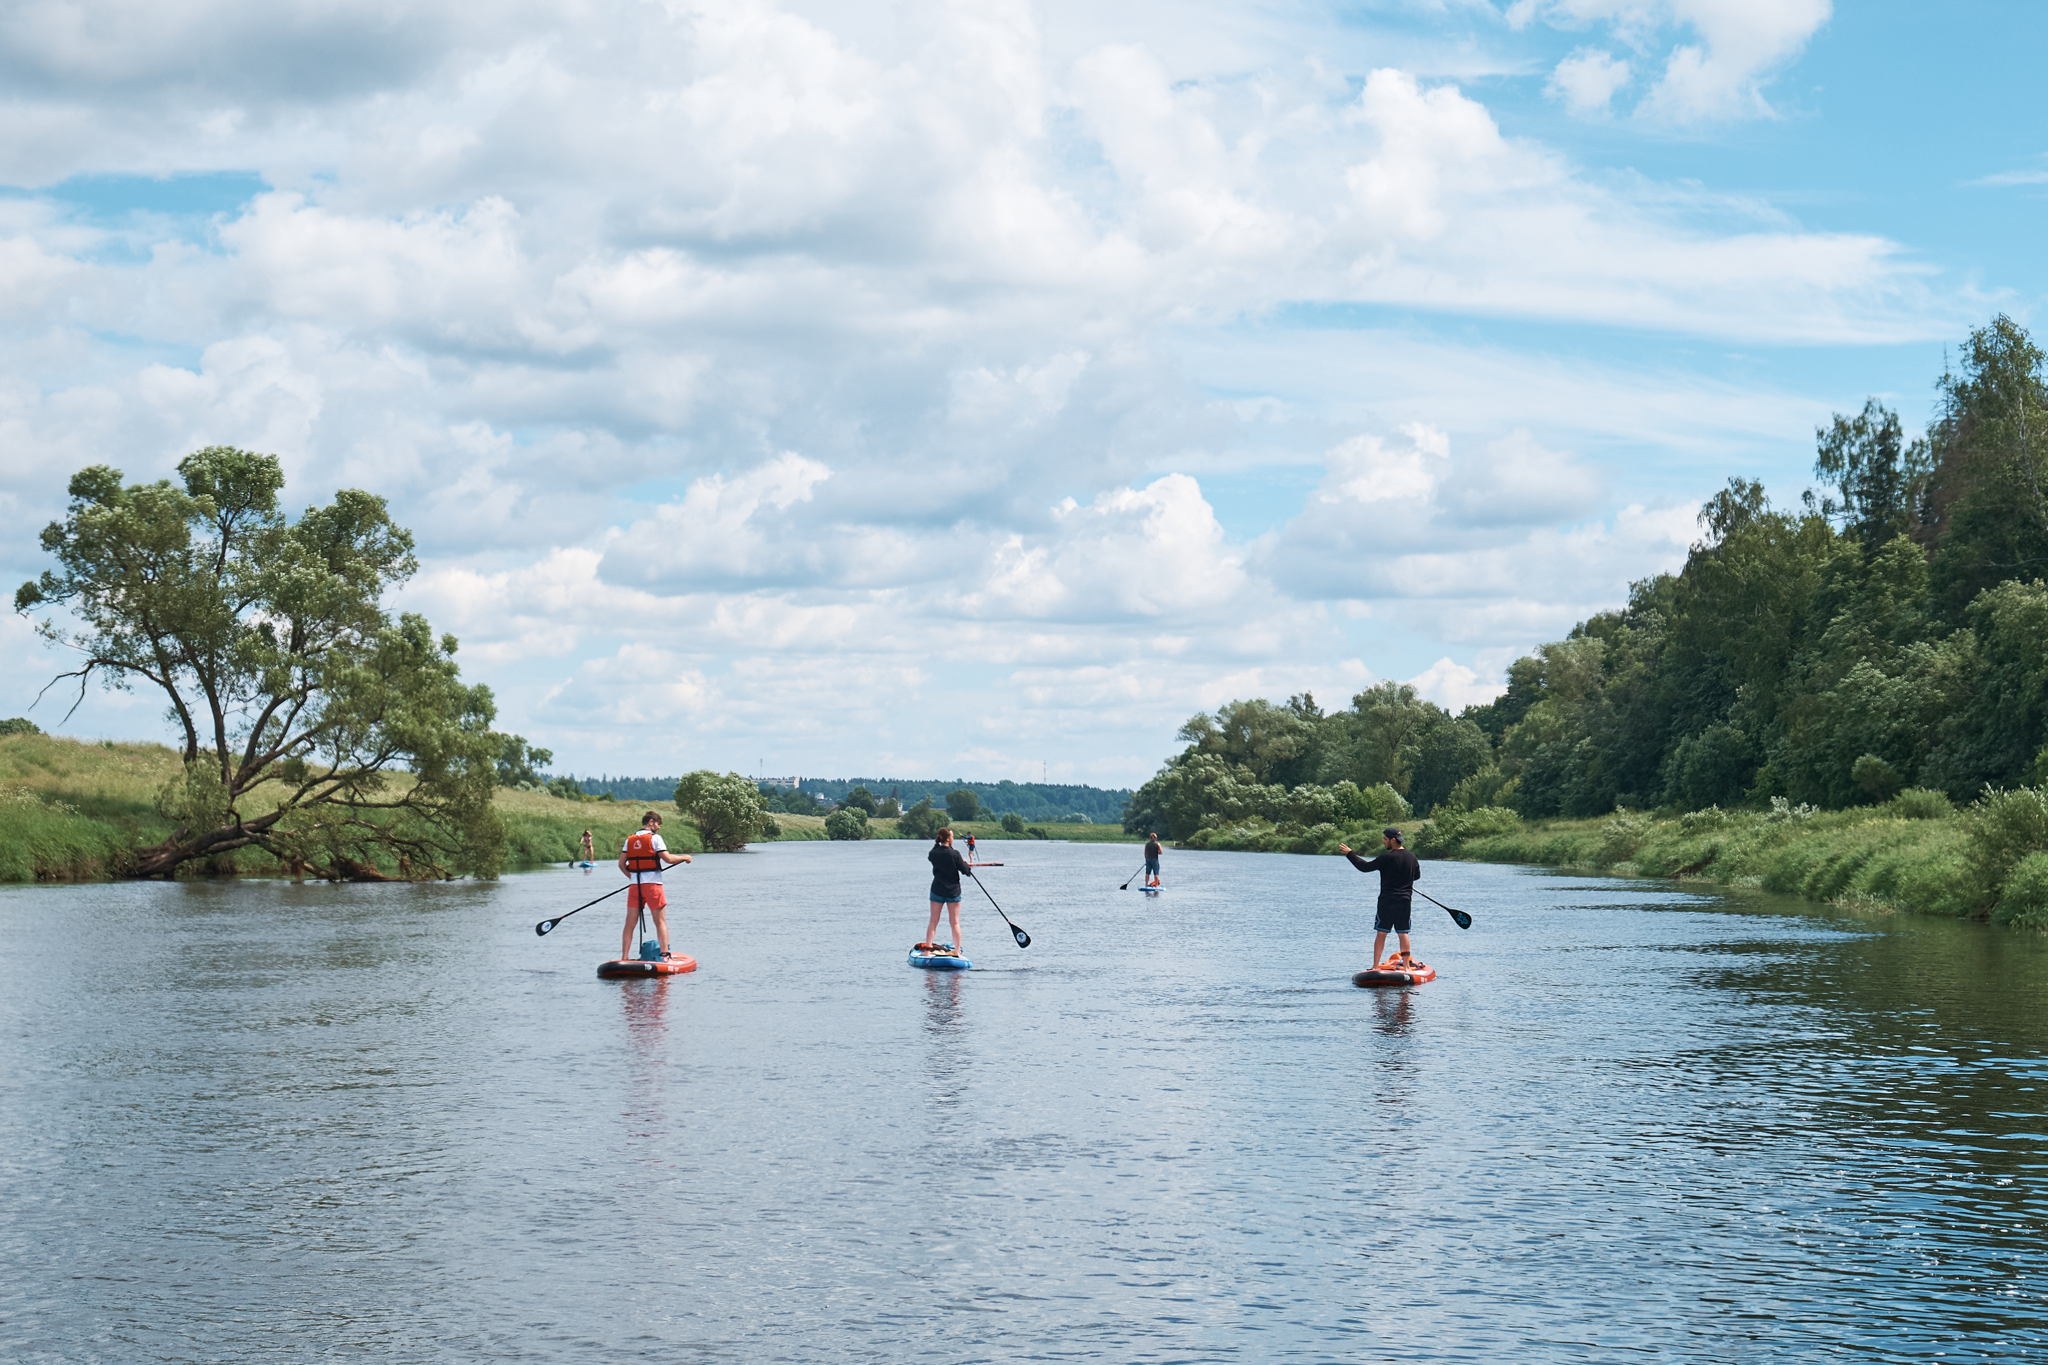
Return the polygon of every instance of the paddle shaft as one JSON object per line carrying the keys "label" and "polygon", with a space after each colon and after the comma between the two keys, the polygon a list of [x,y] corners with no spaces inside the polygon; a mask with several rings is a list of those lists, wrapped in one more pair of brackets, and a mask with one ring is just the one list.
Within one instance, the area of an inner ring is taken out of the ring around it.
{"label": "paddle shaft", "polygon": [[1028,948],[1032,942],[1029,934],[1012,922],[977,876],[972,879],[1006,923],[1020,948]]}
{"label": "paddle shaft", "polygon": [[1119,887],[1119,890],[1128,889],[1130,882],[1136,880],[1138,876],[1143,874],[1145,868],[1141,865],[1139,873],[1133,874],[1123,885]]}
{"label": "paddle shaft", "polygon": [[1426,893],[1421,893],[1418,888],[1416,893],[1448,913],[1459,928],[1468,930],[1472,925],[1473,921],[1471,916],[1467,913],[1444,905]]}
{"label": "paddle shaft", "polygon": [[560,916],[537,923],[534,930],[538,936],[544,936],[552,931],[562,922],[582,910],[598,904],[627,889],[637,883],[629,882],[603,895],[573,909]]}

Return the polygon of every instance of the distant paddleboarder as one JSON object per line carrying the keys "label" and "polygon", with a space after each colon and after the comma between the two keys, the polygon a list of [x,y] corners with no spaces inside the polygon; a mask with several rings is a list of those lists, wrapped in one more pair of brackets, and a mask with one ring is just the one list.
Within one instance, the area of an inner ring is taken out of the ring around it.
{"label": "distant paddleboarder", "polygon": [[1370,860],[1363,859],[1342,842],[1338,850],[1361,872],[1379,872],[1381,879],[1375,921],[1375,934],[1372,962],[1380,966],[1387,960],[1382,958],[1387,933],[1396,933],[1398,943],[1397,964],[1412,963],[1410,935],[1411,929],[1413,886],[1421,874],[1419,860],[1403,845],[1401,833],[1396,827],[1383,829],[1383,853]]}
{"label": "distant paddleboarder", "polygon": [[962,893],[961,873],[972,876],[972,863],[953,846],[954,837],[951,828],[942,828],[936,832],[934,844],[927,854],[934,873],[930,890],[930,914],[925,941],[916,945],[919,950],[930,951],[942,911],[947,915],[952,936],[950,941],[955,951],[964,953],[959,916]]}
{"label": "distant paddleboarder", "polygon": [[592,830],[586,829],[581,834],[582,860],[585,864],[594,863],[594,840]]}
{"label": "distant paddleboarder", "polygon": [[617,865],[621,872],[634,880],[628,891],[620,961],[636,958],[635,933],[641,910],[651,912],[662,961],[670,959],[670,943],[665,914],[666,900],[662,876],[664,868],[692,862],[691,855],[669,853],[660,835],[661,817],[651,810],[643,816],[642,828],[625,839]]}
{"label": "distant paddleboarder", "polygon": [[970,832],[965,836],[966,852],[966,856],[971,863],[975,857],[976,849],[976,840],[974,835]]}
{"label": "distant paddleboarder", "polygon": [[1156,888],[1160,886],[1161,859],[1163,850],[1157,832],[1148,833],[1148,838],[1144,848],[1144,886]]}

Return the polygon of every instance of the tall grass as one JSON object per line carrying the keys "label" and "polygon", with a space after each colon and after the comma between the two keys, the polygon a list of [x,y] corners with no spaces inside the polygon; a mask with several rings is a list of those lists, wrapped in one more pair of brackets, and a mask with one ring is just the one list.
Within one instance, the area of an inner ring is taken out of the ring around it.
{"label": "tall grass", "polygon": [[1504,823],[1494,816],[1467,834],[1454,823],[1447,834],[1425,829],[1419,842],[1426,853],[1484,861],[1523,862],[1563,869],[1668,878],[1695,878],[1730,886],[1751,886],[1822,902],[2000,922],[2048,930],[2048,794],[2024,789],[1994,794],[1961,811],[1909,791],[1883,806],[1832,812],[1782,806],[1767,812],[1700,811],[1676,817],[1650,817],[1625,811],[1602,819]]}
{"label": "tall grass", "polygon": [[[99,880],[118,875],[129,851],[154,844],[171,834],[170,823],[156,810],[157,793],[181,771],[177,752],[162,745],[80,741],[44,735],[0,735],[0,882]],[[530,867],[580,859],[582,830],[591,830],[599,861],[609,861],[649,807],[665,815],[664,839],[676,852],[702,852],[699,831],[669,803],[565,800],[539,792],[506,789],[497,794],[495,804],[507,838],[506,867]],[[285,870],[260,850],[244,850],[192,871],[280,876]],[[821,818],[808,816],[778,816],[785,838],[823,838]]]}

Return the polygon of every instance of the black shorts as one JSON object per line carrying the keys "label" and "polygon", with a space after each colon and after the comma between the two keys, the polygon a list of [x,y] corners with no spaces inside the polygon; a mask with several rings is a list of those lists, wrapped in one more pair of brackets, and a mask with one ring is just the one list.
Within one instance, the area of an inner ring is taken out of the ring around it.
{"label": "black shorts", "polygon": [[1391,932],[1406,934],[1411,933],[1412,896],[1393,896],[1383,894],[1378,898],[1374,932],[1383,933]]}

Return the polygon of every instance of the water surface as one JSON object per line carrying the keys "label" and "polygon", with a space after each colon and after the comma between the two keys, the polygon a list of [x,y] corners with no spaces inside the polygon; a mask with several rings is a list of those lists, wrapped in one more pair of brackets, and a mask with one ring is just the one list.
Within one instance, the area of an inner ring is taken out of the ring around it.
{"label": "water surface", "polygon": [[1785,904],[1475,865],[1430,864],[1423,886],[1479,919],[1467,934],[1424,905],[1417,948],[1442,976],[1409,991],[1357,991],[1374,884],[1335,859],[1169,852],[1164,896],[1115,889],[1138,865],[1136,848],[986,842],[989,887],[1035,940],[1022,952],[970,885],[967,974],[918,972],[902,956],[924,925],[922,844],[773,845],[671,873],[677,943],[704,967],[670,981],[598,982],[593,967],[618,944],[616,899],[537,940],[532,925],[610,887],[609,868],[440,886],[130,885],[0,891],[0,1356],[15,1360],[740,1361],[2015,1361],[2048,1358],[2048,944],[1980,926],[1796,914]]}

